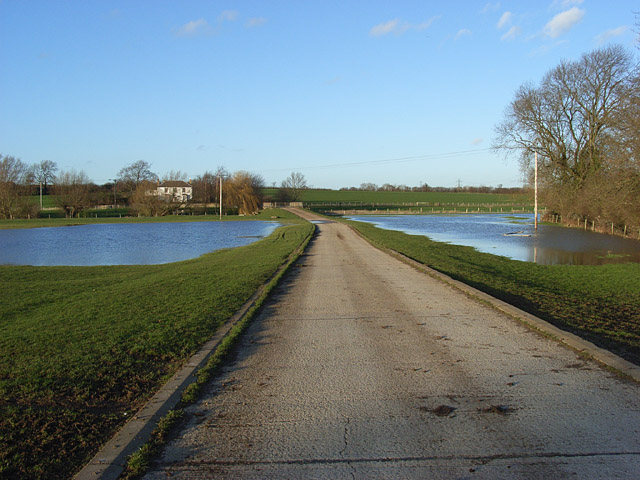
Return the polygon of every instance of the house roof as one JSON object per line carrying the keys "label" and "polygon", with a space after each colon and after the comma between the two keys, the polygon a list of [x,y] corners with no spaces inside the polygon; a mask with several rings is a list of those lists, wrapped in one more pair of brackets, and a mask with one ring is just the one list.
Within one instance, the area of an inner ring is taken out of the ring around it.
{"label": "house roof", "polygon": [[163,182],[158,186],[163,187],[191,187],[191,184],[183,181],[175,181],[171,180],[173,181],[166,181]]}

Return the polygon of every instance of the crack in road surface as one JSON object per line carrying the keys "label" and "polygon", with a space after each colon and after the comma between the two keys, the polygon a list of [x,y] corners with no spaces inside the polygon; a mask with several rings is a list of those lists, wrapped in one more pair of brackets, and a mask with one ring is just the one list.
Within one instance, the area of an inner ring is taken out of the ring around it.
{"label": "crack in road surface", "polygon": [[187,467],[189,466],[208,465],[231,466],[276,465],[334,464],[355,463],[353,464],[372,463],[416,462],[435,461],[457,461],[461,459],[476,462],[480,464],[486,464],[492,461],[499,460],[558,458],[603,457],[621,457],[628,456],[635,457],[640,455],[640,451],[632,452],[588,452],[572,454],[553,452],[534,454],[502,455],[498,454],[487,456],[456,455],[405,457],[345,458],[312,458],[281,460],[262,460],[258,461],[244,460],[204,460],[177,462],[173,466]]}
{"label": "crack in road surface", "polygon": [[640,468],[640,386],[622,380],[556,342],[531,332],[513,319],[374,248],[341,223],[317,223],[317,233],[299,263],[307,266],[291,270],[243,337],[234,358],[196,404],[189,408],[183,428],[165,448],[145,478],[360,478],[636,478]]}

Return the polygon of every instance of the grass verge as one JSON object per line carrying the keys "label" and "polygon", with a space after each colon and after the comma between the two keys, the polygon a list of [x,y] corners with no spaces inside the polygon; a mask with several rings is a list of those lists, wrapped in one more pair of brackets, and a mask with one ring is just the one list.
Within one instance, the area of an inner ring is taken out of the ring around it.
{"label": "grass verge", "polygon": [[380,229],[366,223],[346,221],[375,244],[397,251],[408,257],[530,313],[607,349],[636,364],[640,364],[640,264],[634,263],[593,266],[558,265],[550,266],[512,260],[504,257],[479,252],[473,248],[436,242],[422,236],[414,236],[399,232]]}
{"label": "grass verge", "polygon": [[[68,478],[91,458],[96,451],[150,396],[188,358],[263,284],[308,236],[314,226],[307,223],[296,223],[278,229],[268,238],[245,247],[218,251],[188,261],[162,265],[94,267],[0,267],[3,288],[0,292],[0,478]],[[288,212],[278,212],[281,219],[288,217]]]}
{"label": "grass verge", "polygon": [[[220,217],[216,215],[169,215],[158,217],[101,217],[95,218],[91,217],[85,218],[45,218],[23,219],[0,219],[0,229],[32,228],[68,226],[95,224],[124,223],[163,223],[215,221],[220,221]],[[293,215],[285,211],[277,209],[266,209],[255,215],[248,216],[226,215],[222,217],[222,221],[257,220],[271,220],[273,216],[277,216],[278,220],[283,219],[294,219]]]}

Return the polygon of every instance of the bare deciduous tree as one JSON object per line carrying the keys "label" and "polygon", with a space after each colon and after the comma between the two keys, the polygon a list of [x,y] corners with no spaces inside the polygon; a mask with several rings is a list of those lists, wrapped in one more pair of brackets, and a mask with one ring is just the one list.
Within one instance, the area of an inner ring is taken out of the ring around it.
{"label": "bare deciduous tree", "polygon": [[64,211],[66,216],[72,218],[90,206],[89,191],[90,181],[85,172],[81,171],[70,170],[66,172],[62,172],[57,178],[54,191],[55,191],[57,203]]}
{"label": "bare deciduous tree", "polygon": [[35,182],[39,183],[43,188],[43,193],[48,195],[48,186],[55,182],[56,177],[56,173],[58,169],[57,163],[51,160],[45,160],[41,162],[33,165],[32,171]]}
{"label": "bare deciduous tree", "polygon": [[307,184],[306,179],[302,173],[296,172],[292,172],[289,177],[288,177],[282,182],[281,187],[285,194],[287,200],[293,202],[300,201],[302,194],[302,190],[306,188]]}
{"label": "bare deciduous tree", "polygon": [[148,181],[154,182],[158,180],[158,175],[151,171],[151,164],[143,160],[139,160],[121,169],[118,173],[118,181],[122,184],[121,189],[130,192],[134,192],[139,185],[143,182]]}
{"label": "bare deciduous tree", "polygon": [[193,197],[196,202],[211,203],[217,203],[219,200],[219,193],[220,177],[224,178],[229,176],[225,168],[220,166],[215,172],[208,171],[192,180],[193,192]]}
{"label": "bare deciduous tree", "polygon": [[[545,75],[540,85],[524,84],[516,93],[515,98],[507,108],[503,122],[496,127],[497,135],[493,146],[496,150],[519,154],[523,171],[530,171],[535,152],[538,154],[540,183],[548,206],[564,215],[572,214],[583,215],[606,214],[612,218],[616,217],[612,208],[592,208],[607,197],[614,203],[619,195],[605,193],[608,187],[622,188],[620,172],[625,171],[627,176],[635,163],[637,175],[637,146],[639,131],[637,127],[638,100],[640,96],[640,82],[630,54],[620,46],[610,46],[585,54],[579,61],[564,61]],[[599,190],[598,200],[593,197]]]}
{"label": "bare deciduous tree", "polygon": [[175,171],[176,170],[172,170],[163,175],[162,180],[163,181],[187,181],[188,177],[187,173],[179,170]]}
{"label": "bare deciduous tree", "polygon": [[172,196],[159,197],[156,192],[157,186],[155,182],[147,180],[143,180],[137,187],[135,191],[130,198],[130,205],[133,211],[140,216],[163,216],[175,210],[181,204]]}
{"label": "bare deciduous tree", "polygon": [[34,213],[33,205],[30,205],[27,195],[27,186],[26,186],[29,169],[21,160],[12,156],[4,156],[0,154],[0,217],[8,219],[27,216]]}

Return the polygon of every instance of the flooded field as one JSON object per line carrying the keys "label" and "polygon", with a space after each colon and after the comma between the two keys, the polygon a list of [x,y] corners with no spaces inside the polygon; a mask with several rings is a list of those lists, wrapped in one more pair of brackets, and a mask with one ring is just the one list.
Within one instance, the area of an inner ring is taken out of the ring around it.
{"label": "flooded field", "polygon": [[436,241],[469,246],[483,252],[504,256],[517,260],[553,265],[559,264],[580,265],[596,265],[608,263],[633,262],[640,262],[640,241],[554,225],[539,225],[538,231],[534,230],[532,214],[471,214],[467,215],[443,215],[353,216],[348,218],[354,220],[371,223],[381,228],[402,231],[409,234],[426,236]]}
{"label": "flooded field", "polygon": [[246,245],[269,235],[280,225],[276,222],[246,221],[210,222],[203,222],[116,224],[85,225],[66,227],[0,230],[0,264],[44,266],[85,266],[108,265],[159,264],[187,260],[215,250]]}

